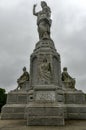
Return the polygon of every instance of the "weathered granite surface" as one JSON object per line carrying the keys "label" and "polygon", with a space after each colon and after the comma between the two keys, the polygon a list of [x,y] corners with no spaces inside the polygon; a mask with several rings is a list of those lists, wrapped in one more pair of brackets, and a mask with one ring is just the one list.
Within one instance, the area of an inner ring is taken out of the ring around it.
{"label": "weathered granite surface", "polygon": [[[64,112],[63,107],[60,107],[59,114],[63,113],[62,114],[61,116],[58,116],[58,108],[59,110],[57,103],[61,104],[64,102],[62,86],[61,77],[61,69],[60,60],[60,56],[57,52],[55,48],[54,43],[51,39],[44,39],[46,40],[42,40],[37,43],[32,55],[31,56],[30,74],[30,81],[31,87],[34,91],[33,92],[33,102],[30,104],[29,102],[26,107],[26,111],[27,125],[64,125]],[[54,103],[53,108],[52,105],[48,107],[45,106],[46,103]],[[43,106],[39,107],[41,103],[44,104],[44,105],[43,109],[42,107]],[[56,109],[55,115],[54,115],[51,113]],[[45,116],[44,114],[44,110],[46,114]],[[51,115],[50,117],[49,113],[50,111]],[[36,106],[33,104],[37,103]],[[39,112],[41,114],[38,116]]]}
{"label": "weathered granite surface", "polygon": [[57,125],[55,126],[60,125],[64,125],[64,117],[63,119],[64,115],[64,110],[62,105],[60,104],[55,103],[57,102],[53,103],[48,103],[50,102],[46,103],[40,102],[41,103],[37,102],[31,102],[33,103],[29,103],[26,107],[27,119],[27,125]]}
{"label": "weathered granite surface", "polygon": [[10,120],[8,119],[24,119],[24,116],[26,104],[7,104],[2,108],[1,119],[7,120],[6,119]]}
{"label": "weathered granite surface", "polygon": [[16,91],[18,92],[15,91],[13,92],[9,92],[7,96],[7,101],[6,105],[3,106],[1,114],[1,119],[24,119],[25,107],[26,107],[27,99],[27,92],[23,91]]}

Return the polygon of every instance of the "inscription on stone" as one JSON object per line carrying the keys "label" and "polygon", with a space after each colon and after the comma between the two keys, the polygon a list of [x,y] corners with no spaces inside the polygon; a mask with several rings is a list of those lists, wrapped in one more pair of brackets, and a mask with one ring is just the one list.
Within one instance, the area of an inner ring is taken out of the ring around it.
{"label": "inscription on stone", "polygon": [[55,91],[40,91],[36,92],[36,100],[45,101],[55,101]]}

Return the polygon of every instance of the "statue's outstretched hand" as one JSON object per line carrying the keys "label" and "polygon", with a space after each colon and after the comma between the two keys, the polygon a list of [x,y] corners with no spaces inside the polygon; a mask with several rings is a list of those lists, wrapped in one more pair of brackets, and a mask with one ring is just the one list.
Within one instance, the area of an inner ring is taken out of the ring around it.
{"label": "statue's outstretched hand", "polygon": [[38,4],[34,4],[34,9],[37,5]]}

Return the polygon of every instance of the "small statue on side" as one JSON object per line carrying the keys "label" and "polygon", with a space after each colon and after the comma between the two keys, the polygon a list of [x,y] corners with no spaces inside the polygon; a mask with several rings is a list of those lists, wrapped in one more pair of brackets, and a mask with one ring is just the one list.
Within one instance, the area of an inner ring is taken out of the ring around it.
{"label": "small statue on side", "polygon": [[65,67],[63,68],[62,77],[61,76],[63,83],[65,83],[66,86],[70,88],[75,88],[75,79],[70,76],[67,71],[67,67]]}
{"label": "small statue on side", "polygon": [[37,5],[35,4],[33,7],[33,15],[37,16],[37,22],[38,28],[39,38],[40,40],[45,39],[50,39],[50,29],[52,20],[50,19],[51,15],[51,11],[49,7],[48,7],[46,2],[45,1],[41,1],[41,4],[42,10],[38,12],[35,11],[35,9]]}
{"label": "small statue on side", "polygon": [[26,67],[23,68],[23,74],[19,77],[21,78],[17,79],[17,80],[18,85],[17,90],[20,88],[21,90],[23,85],[26,81],[29,81],[29,74],[26,70]]}

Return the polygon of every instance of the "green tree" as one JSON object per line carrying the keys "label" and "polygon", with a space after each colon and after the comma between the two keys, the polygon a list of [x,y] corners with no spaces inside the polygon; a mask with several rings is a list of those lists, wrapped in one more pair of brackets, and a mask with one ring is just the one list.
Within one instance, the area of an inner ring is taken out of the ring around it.
{"label": "green tree", "polygon": [[6,104],[7,93],[6,95],[5,91],[6,93],[5,89],[0,88],[0,113],[1,111],[2,106]]}

